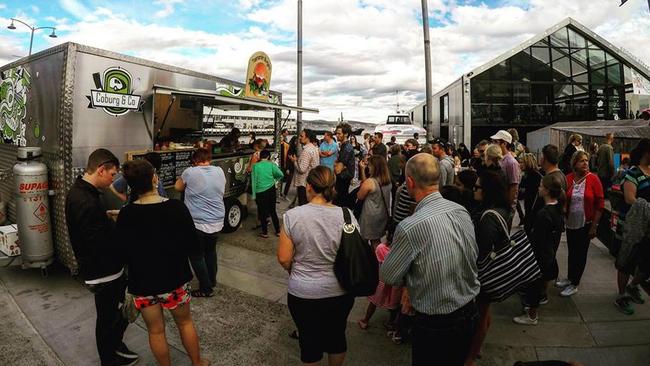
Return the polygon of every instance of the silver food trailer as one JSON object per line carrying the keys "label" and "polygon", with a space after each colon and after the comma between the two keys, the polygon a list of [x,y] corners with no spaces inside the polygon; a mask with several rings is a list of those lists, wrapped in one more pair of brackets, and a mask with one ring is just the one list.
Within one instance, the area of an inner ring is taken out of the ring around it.
{"label": "silver food trailer", "polygon": [[[16,220],[17,195],[13,173],[20,147],[39,147],[42,153],[41,161],[48,167],[48,184],[43,187],[49,194],[49,204],[34,214],[43,216],[49,210],[52,240],[58,260],[76,274],[77,263],[69,241],[65,217],[65,197],[75,178],[83,172],[88,155],[97,148],[107,148],[123,161],[141,156],[147,152],[154,151],[161,154],[162,166],[159,174],[168,189],[189,163],[189,159],[196,144],[208,138],[203,129],[204,106],[228,110],[262,110],[275,112],[275,141],[279,140],[282,110],[318,113],[315,109],[293,107],[282,104],[282,94],[269,90],[266,100],[244,98],[245,84],[189,70],[73,43],[65,43],[0,67],[0,132],[2,139],[0,146],[0,197],[7,206],[7,220],[21,226]],[[212,164],[223,168],[227,178],[225,230],[235,231],[245,212],[245,167],[252,152],[248,150],[221,151],[214,147]]]}

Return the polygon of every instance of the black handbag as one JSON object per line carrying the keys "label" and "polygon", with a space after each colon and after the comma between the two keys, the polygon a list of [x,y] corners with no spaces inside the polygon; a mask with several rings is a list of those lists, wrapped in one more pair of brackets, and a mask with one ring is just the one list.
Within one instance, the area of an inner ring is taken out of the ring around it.
{"label": "black handbag", "polygon": [[492,301],[499,302],[505,300],[517,290],[525,287],[535,280],[541,277],[541,273],[529,240],[523,229],[510,236],[506,221],[496,210],[486,210],[481,217],[490,214],[496,216],[508,238],[509,243],[500,249],[492,250],[488,256],[478,262],[478,278],[481,285],[481,291]]}
{"label": "black handbag", "polygon": [[378,271],[379,265],[371,246],[361,236],[357,228],[352,222],[350,212],[347,208],[342,208],[345,222],[342,232],[340,243],[334,263],[334,271],[337,279],[342,288],[346,290],[347,293],[356,297],[363,296],[369,296],[375,293],[379,280]]}

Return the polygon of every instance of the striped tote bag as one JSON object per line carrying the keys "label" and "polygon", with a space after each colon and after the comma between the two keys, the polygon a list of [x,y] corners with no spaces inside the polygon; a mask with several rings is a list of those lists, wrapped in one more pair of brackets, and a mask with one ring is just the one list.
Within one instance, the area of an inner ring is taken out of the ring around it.
{"label": "striped tote bag", "polygon": [[486,210],[481,217],[481,219],[487,214],[495,215],[501,224],[504,231],[510,239],[509,244],[491,252],[483,259],[478,261],[478,278],[481,285],[481,290],[492,302],[499,302],[505,300],[516,291],[523,288],[540,277],[541,273],[529,240],[524,230],[517,231],[510,236],[506,220],[495,210]]}

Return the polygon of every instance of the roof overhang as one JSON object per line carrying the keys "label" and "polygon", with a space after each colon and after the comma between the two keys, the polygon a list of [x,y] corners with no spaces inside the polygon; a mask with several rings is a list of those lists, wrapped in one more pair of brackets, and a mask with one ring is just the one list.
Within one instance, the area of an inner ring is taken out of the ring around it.
{"label": "roof overhang", "polygon": [[319,110],[315,108],[302,107],[285,105],[280,103],[276,104],[248,98],[242,98],[223,96],[216,91],[203,89],[179,88],[161,85],[154,85],[153,88],[155,94],[173,95],[182,95],[193,96],[212,99],[218,102],[229,105],[235,105],[251,107],[258,109],[264,109],[287,110],[308,113],[319,113]]}
{"label": "roof overhang", "polygon": [[645,77],[650,80],[650,68],[636,58],[627,51],[616,46],[611,43],[591,30],[570,17],[568,17],[541,33],[533,37],[490,61],[470,71],[466,76],[470,78],[474,77],[520,52],[524,50],[560,29],[569,25],[573,27],[583,34],[597,43],[608,52],[612,53],[623,59],[627,63],[632,66]]}

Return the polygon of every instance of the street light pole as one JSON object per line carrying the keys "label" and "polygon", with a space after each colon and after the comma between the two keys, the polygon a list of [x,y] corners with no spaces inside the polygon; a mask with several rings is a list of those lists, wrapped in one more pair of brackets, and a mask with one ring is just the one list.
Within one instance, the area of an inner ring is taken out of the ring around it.
{"label": "street light pole", "polygon": [[[302,40],[303,36],[302,31],[302,0],[298,0],[297,4],[298,8],[298,15],[297,24],[298,29],[297,52],[297,106],[302,108],[302,52],[303,54],[302,45]],[[299,135],[302,129],[302,112],[298,110],[297,114],[296,123],[297,135]]]}
{"label": "street light pole", "polygon": [[34,27],[20,20],[15,18],[11,18],[11,23],[7,28],[11,30],[15,30],[14,22],[18,22],[28,27],[31,31],[30,42],[29,51],[29,55],[31,55],[33,42],[34,33],[36,30],[45,29],[52,29],[52,33],[48,36],[51,38],[57,38],[57,35],[55,33],[56,29],[57,28],[48,26],[40,27]]}
{"label": "street light pole", "polygon": [[427,133],[427,140],[431,140],[435,136],[439,136],[439,128],[434,128],[432,121],[433,108],[432,101],[432,92],[431,69],[430,41],[429,32],[428,9],[428,0],[422,0],[422,13],[423,23],[424,41],[425,63],[425,74],[426,84],[425,91],[426,97],[425,101],[426,109],[426,115],[423,123]]}

